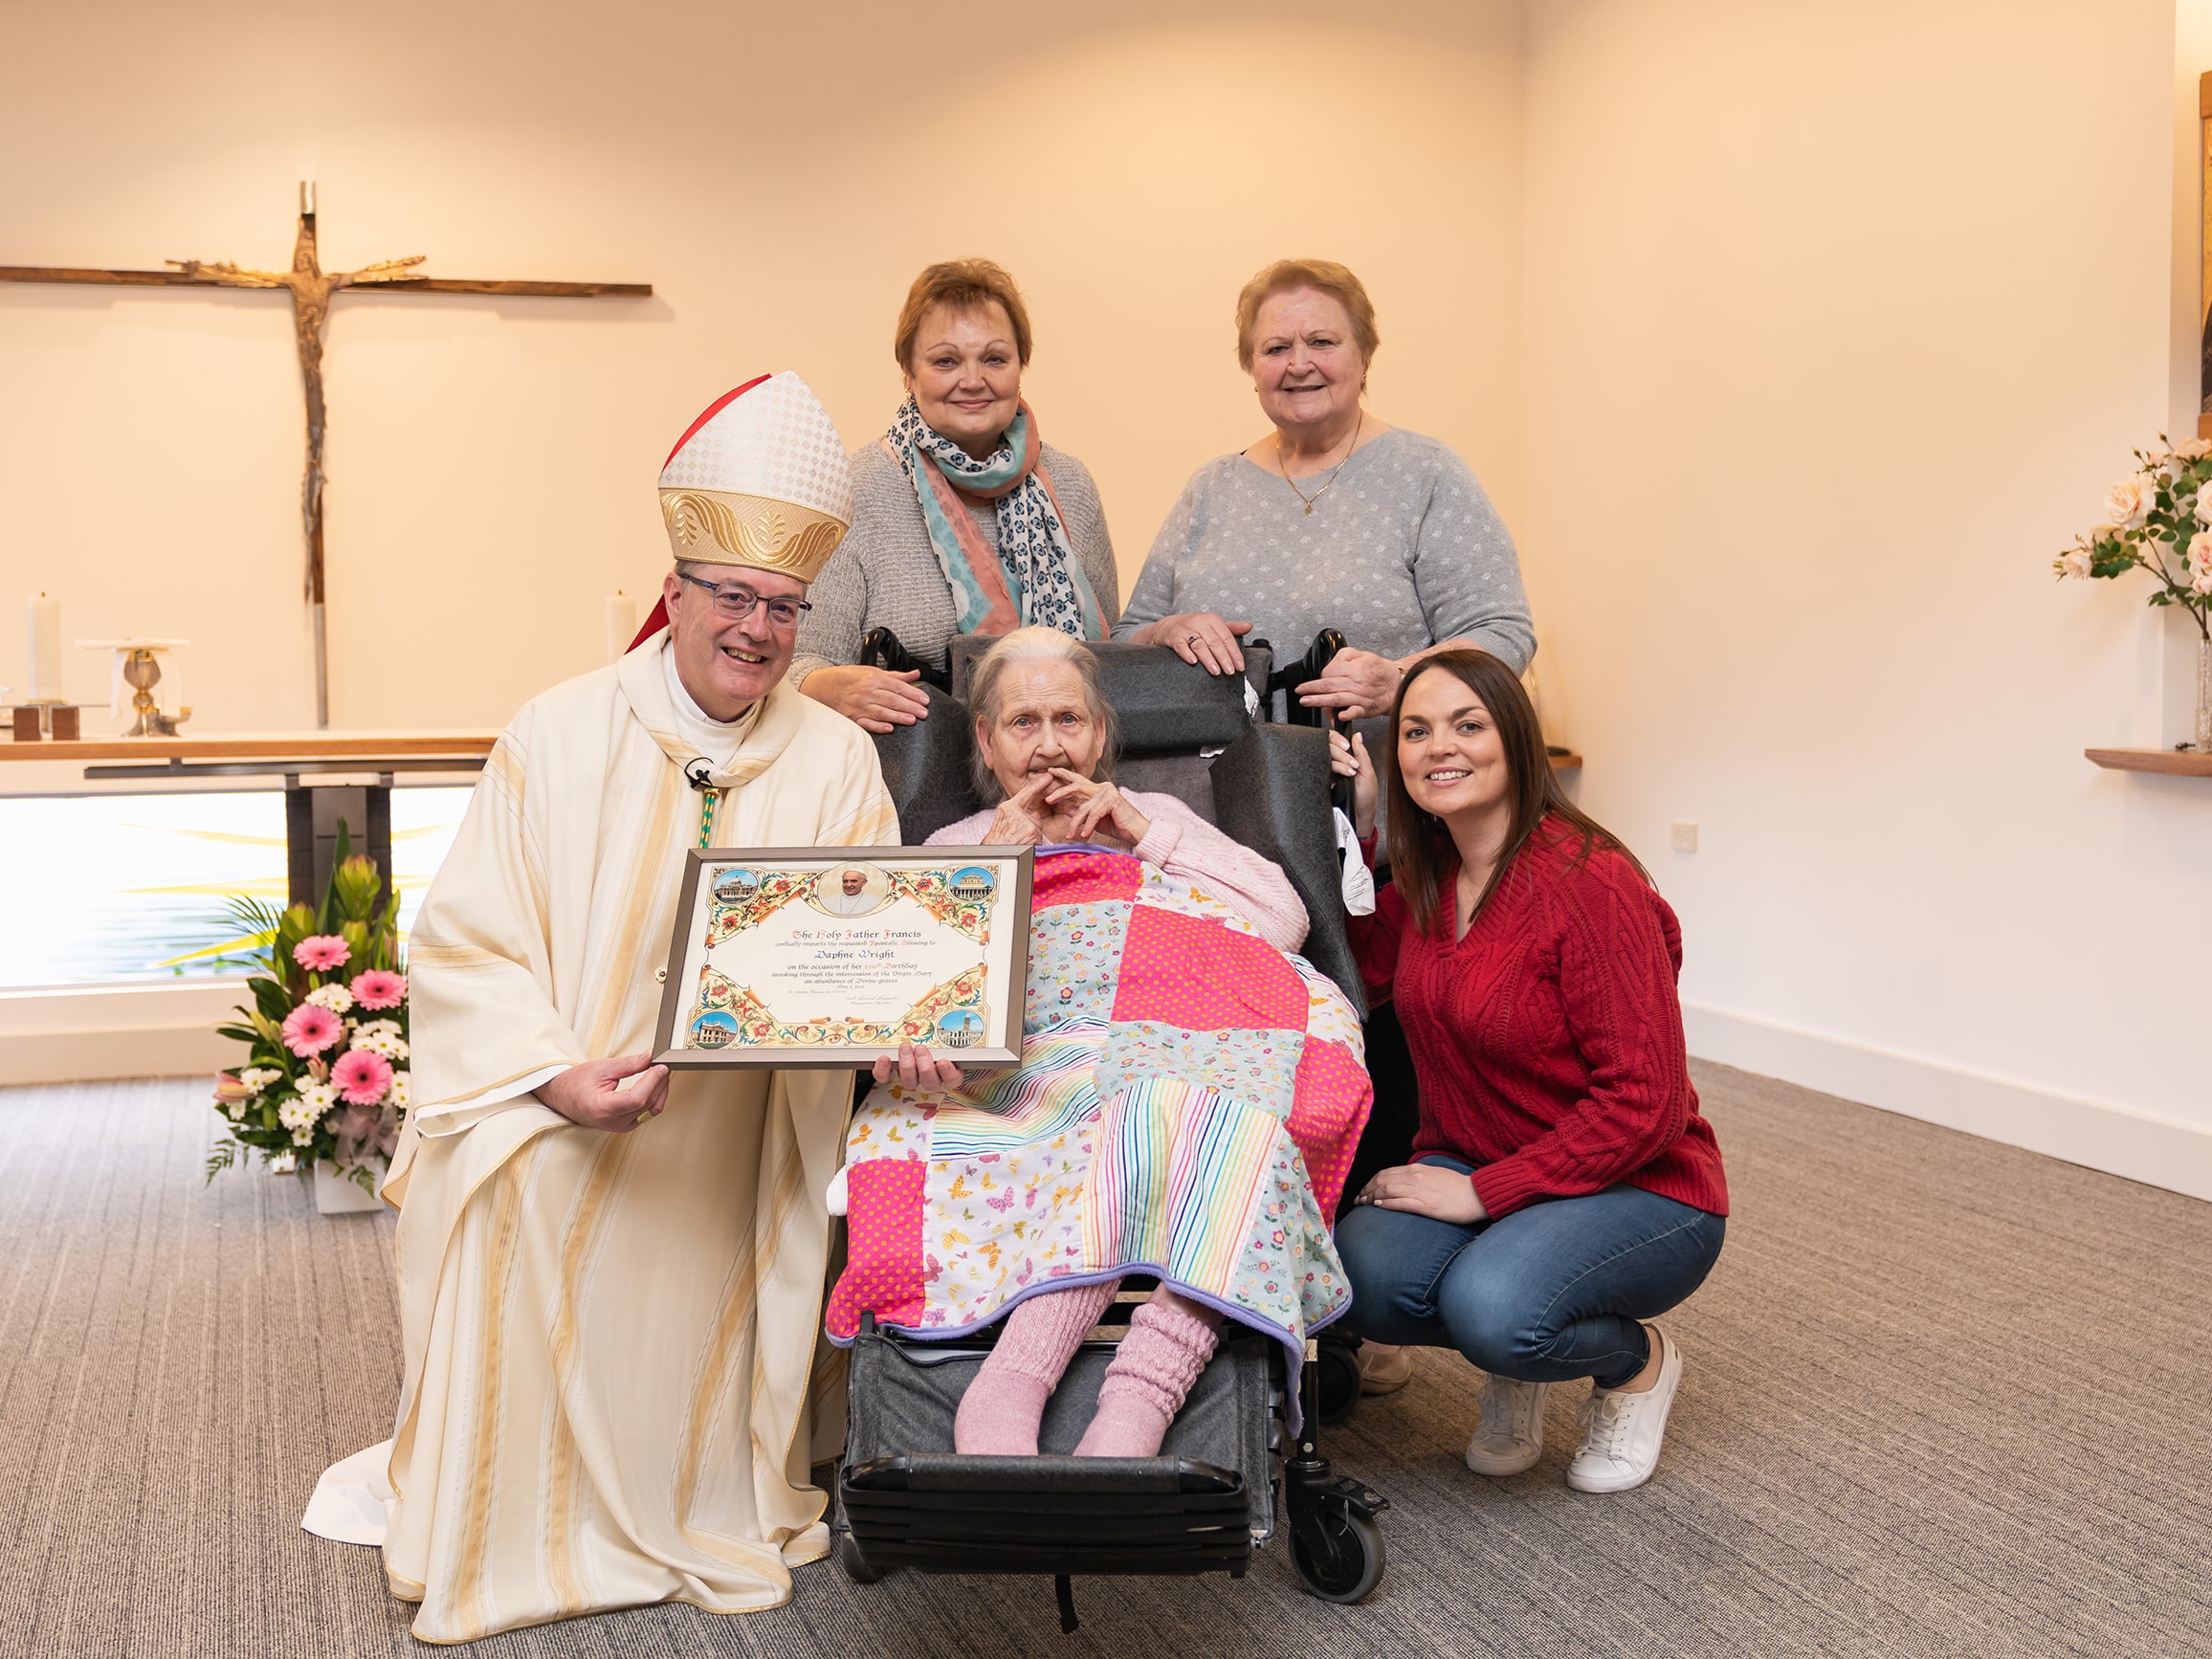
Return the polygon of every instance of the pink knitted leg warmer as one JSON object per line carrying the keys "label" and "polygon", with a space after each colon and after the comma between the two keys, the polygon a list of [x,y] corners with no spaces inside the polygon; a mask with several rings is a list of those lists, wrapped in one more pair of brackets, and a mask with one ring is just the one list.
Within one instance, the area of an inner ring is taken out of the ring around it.
{"label": "pink knitted leg warmer", "polygon": [[1216,1348],[1218,1331],[1206,1319],[1150,1301],[1134,1311],[1129,1334],[1123,1339],[1101,1385],[1095,1416],[1075,1450],[1076,1456],[1138,1457],[1158,1455],[1170,1423]]}
{"label": "pink knitted leg warmer", "polygon": [[1037,1455],[1039,1427],[1047,1404],[1074,1352],[1112,1299],[1119,1281],[1107,1281],[1032,1296],[1014,1307],[997,1342],[962,1397],[955,1423],[955,1449],[964,1455]]}

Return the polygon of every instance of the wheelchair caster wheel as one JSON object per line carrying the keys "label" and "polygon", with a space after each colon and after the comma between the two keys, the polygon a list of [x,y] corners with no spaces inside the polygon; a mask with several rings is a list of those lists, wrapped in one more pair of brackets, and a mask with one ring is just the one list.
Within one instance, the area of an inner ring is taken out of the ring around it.
{"label": "wheelchair caster wheel", "polygon": [[1362,1601],[1381,1582],[1386,1561],[1381,1528],[1373,1518],[1353,1512],[1339,1498],[1323,1499],[1316,1517],[1321,1549],[1311,1548],[1303,1529],[1293,1527],[1292,1539],[1293,1562],[1303,1588],[1319,1599],[1348,1604]]}
{"label": "wheelchair caster wheel", "polygon": [[847,1576],[854,1583],[867,1584],[877,1582],[888,1575],[886,1570],[874,1567],[866,1559],[853,1537],[849,1532],[841,1537],[838,1549],[838,1561]]}
{"label": "wheelchair caster wheel", "polygon": [[1349,1419],[1361,1401],[1361,1379],[1356,1344],[1348,1344],[1323,1337],[1317,1344],[1316,1360],[1318,1388],[1318,1422],[1324,1426],[1336,1426]]}

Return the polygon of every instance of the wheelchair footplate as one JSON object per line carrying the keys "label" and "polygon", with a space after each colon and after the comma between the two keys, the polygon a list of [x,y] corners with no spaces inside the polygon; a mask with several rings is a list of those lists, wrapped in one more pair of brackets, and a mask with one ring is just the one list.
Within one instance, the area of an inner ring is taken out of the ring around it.
{"label": "wheelchair footplate", "polygon": [[1251,1550],[1251,1500],[1242,1474],[1208,1463],[1174,1456],[1113,1459],[1058,1455],[1006,1457],[918,1453],[878,1457],[841,1471],[838,1493],[853,1553],[869,1577],[903,1566],[926,1571],[1078,1575],[1228,1573],[1242,1578]]}

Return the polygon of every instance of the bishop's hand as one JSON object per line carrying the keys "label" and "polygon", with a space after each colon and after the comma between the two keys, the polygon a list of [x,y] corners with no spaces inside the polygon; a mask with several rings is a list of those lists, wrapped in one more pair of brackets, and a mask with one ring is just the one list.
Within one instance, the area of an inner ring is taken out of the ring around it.
{"label": "bishop's hand", "polygon": [[667,1104],[669,1068],[653,1064],[650,1052],[578,1063],[537,1088],[535,1093],[541,1102],[580,1126],[623,1134],[658,1115]]}

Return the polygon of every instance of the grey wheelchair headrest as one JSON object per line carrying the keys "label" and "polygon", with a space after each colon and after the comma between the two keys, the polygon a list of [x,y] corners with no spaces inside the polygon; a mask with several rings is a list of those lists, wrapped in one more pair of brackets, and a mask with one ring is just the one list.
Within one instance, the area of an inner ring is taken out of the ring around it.
{"label": "grey wheelchair headrest", "polygon": [[[1123,754],[1135,756],[1193,751],[1230,744],[1250,726],[1244,697],[1245,683],[1255,671],[1264,686],[1269,663],[1247,650],[1247,676],[1217,676],[1185,662],[1165,647],[1091,642],[1099,661],[1102,690],[1119,720]],[[994,641],[986,636],[955,636],[949,651],[953,695],[966,703],[976,663]]]}

